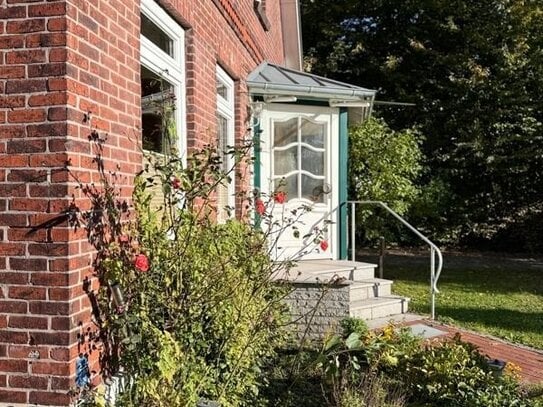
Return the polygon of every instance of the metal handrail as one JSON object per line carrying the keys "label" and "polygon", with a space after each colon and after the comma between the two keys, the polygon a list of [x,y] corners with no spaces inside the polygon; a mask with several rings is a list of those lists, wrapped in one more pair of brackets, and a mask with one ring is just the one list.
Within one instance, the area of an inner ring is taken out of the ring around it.
{"label": "metal handrail", "polygon": [[[351,249],[352,253],[351,257],[353,261],[355,261],[356,249],[355,237],[356,225],[356,205],[376,205],[382,207],[416,235],[429,246],[431,250],[430,261],[431,283],[431,318],[435,320],[435,304],[436,296],[439,292],[437,285],[442,269],[443,261],[443,257],[440,249],[424,235],[392,209],[385,203],[381,201],[347,201],[347,204],[351,204]],[[436,254],[438,261],[436,269]]]}

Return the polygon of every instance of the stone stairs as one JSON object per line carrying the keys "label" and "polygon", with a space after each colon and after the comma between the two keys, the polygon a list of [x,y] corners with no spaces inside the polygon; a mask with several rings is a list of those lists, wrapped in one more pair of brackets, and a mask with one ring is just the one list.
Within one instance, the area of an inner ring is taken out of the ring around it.
{"label": "stone stairs", "polygon": [[[386,318],[397,319],[408,312],[409,299],[391,294],[391,288],[394,281],[374,277],[376,265],[368,263],[347,261],[329,260],[306,260],[298,262],[287,274],[276,276],[278,280],[287,281],[293,284],[294,290],[288,301],[290,305],[294,318],[303,321],[307,329],[315,333],[322,333],[347,316],[360,318],[366,320],[371,326],[371,321]],[[316,307],[318,308],[312,315],[311,319],[307,318],[307,314]]]}

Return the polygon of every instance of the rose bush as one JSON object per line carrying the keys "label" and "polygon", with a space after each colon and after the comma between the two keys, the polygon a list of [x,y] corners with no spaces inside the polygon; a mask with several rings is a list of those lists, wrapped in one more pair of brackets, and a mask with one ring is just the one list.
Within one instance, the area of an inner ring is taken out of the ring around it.
{"label": "rose bush", "polygon": [[[185,168],[177,156],[152,156],[145,158],[151,168],[136,177],[133,198],[133,208],[119,200],[118,193],[105,173],[103,190],[81,186],[92,198],[96,210],[83,215],[91,239],[98,251],[96,269],[101,285],[98,293],[99,305],[95,318],[100,323],[99,336],[103,344],[101,359],[106,375],[122,370],[129,379],[117,400],[118,406],[194,406],[201,398],[220,401],[221,406],[257,405],[264,400],[258,398],[259,388],[266,382],[260,368],[285,338],[287,318],[282,298],[287,292],[274,282],[273,276],[291,263],[274,263],[268,253],[269,239],[266,233],[251,225],[253,210],[264,224],[274,222],[266,207],[276,204],[274,196],[247,196],[245,220],[230,220],[223,224],[216,223],[215,187],[229,176],[217,165],[221,155],[211,147],[206,147],[189,158]],[[161,186],[162,202],[159,206],[151,194],[157,192],[156,186]],[[288,219],[282,221],[286,226],[295,221]],[[245,156],[239,152],[238,159]]]}

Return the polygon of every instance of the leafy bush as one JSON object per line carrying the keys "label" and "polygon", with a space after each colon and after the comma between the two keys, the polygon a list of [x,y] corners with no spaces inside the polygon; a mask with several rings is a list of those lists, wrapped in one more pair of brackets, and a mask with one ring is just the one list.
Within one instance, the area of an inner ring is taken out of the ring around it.
{"label": "leafy bush", "polygon": [[[351,128],[349,138],[349,198],[353,200],[373,200],[386,202],[393,209],[401,214],[405,213],[419,193],[416,181],[422,169],[422,155],[419,145],[421,141],[421,136],[417,131],[408,129],[401,131],[396,131],[390,128],[381,118],[370,118],[361,124]],[[365,238],[371,240],[386,232],[383,226],[392,224],[376,217],[373,208],[359,207],[357,214],[357,221],[360,230],[365,230]]]}
{"label": "leafy bush", "polygon": [[391,324],[378,332],[366,331],[364,323],[350,318],[341,323],[344,329],[343,336],[330,336],[325,342],[316,360],[323,373],[323,388],[334,406],[400,406],[409,405],[470,407],[475,406],[501,407],[538,405],[537,391],[532,391],[532,396],[528,397],[518,383],[518,374],[513,366],[502,376],[495,375],[488,366],[487,360],[473,345],[462,342],[458,336],[453,340],[422,346],[422,340],[412,335],[408,329],[395,327]]}
{"label": "leafy bush", "polygon": [[402,359],[407,358],[420,347],[420,340],[412,336],[404,329],[396,329],[393,325],[389,325],[379,332],[369,331],[365,322],[354,318],[348,318],[342,321],[343,336],[334,335],[329,337],[324,343],[316,364],[323,369],[324,386],[336,406],[340,406],[350,404],[364,406],[404,406],[405,394],[402,384],[387,374],[391,370],[395,370]]}
{"label": "leafy bush", "polygon": [[[120,406],[195,406],[200,399],[216,400],[223,406],[256,405],[260,388],[265,381],[260,369],[285,338],[286,312],[282,301],[285,291],[274,282],[273,275],[289,265],[272,261],[267,249],[268,237],[248,223],[232,219],[220,225],[215,220],[214,190],[219,183],[226,182],[229,175],[221,169],[221,153],[209,147],[191,155],[185,168],[176,155],[152,156],[146,157],[150,167],[136,179],[133,197],[135,216],[129,217],[129,205],[119,199],[119,193],[111,182],[112,175],[103,173],[102,187],[81,186],[92,202],[92,210],[81,215],[90,239],[98,251],[95,266],[100,285],[94,312],[103,346],[102,365],[105,372],[111,374],[121,370],[127,379],[116,404]],[[238,161],[245,155],[237,150],[234,154]],[[157,204],[157,186],[162,203]],[[249,197],[246,204],[250,207],[253,200]]]}
{"label": "leafy bush", "polygon": [[349,317],[341,320],[340,325],[342,329],[342,334],[346,339],[350,334],[355,333],[359,335],[359,337],[363,337],[369,334],[369,329],[367,324],[364,320],[357,318]]}
{"label": "leafy bush", "polygon": [[490,370],[486,358],[478,352],[473,345],[461,341],[459,335],[453,340],[426,346],[401,363],[397,371],[400,379],[406,386],[413,400],[435,406],[485,406],[490,407],[497,406],[521,406],[528,405],[522,396],[517,382],[512,378],[505,376],[497,376]]}
{"label": "leafy bush", "polygon": [[351,197],[361,200],[380,200],[389,203],[391,207],[400,213],[404,213],[419,192],[414,182],[420,173],[422,156],[419,146],[422,137],[418,132],[410,129],[399,131],[392,130],[381,118],[370,118],[361,124],[350,128],[349,171]]}

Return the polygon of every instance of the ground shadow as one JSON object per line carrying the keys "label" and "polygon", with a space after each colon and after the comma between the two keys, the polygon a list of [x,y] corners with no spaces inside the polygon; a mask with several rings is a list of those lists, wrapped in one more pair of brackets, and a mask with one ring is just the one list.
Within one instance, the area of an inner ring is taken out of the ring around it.
{"label": "ground shadow", "polygon": [[489,327],[493,327],[511,331],[540,333],[543,328],[543,312],[518,311],[498,308],[494,309],[486,309],[467,307],[455,307],[439,306],[438,310],[440,318],[451,318],[458,322],[467,323],[475,323]]}
{"label": "ground shadow", "polygon": [[[525,258],[511,258],[487,255],[482,256],[450,254],[444,253],[444,265],[439,284],[443,287],[449,284],[456,284],[464,286],[466,290],[494,293],[504,293],[527,292],[543,296],[543,268],[541,260]],[[385,256],[384,265],[384,277],[388,279],[429,284],[430,273],[429,262],[429,255],[392,254]],[[373,263],[378,263],[378,257],[366,254],[359,256],[357,260]]]}

